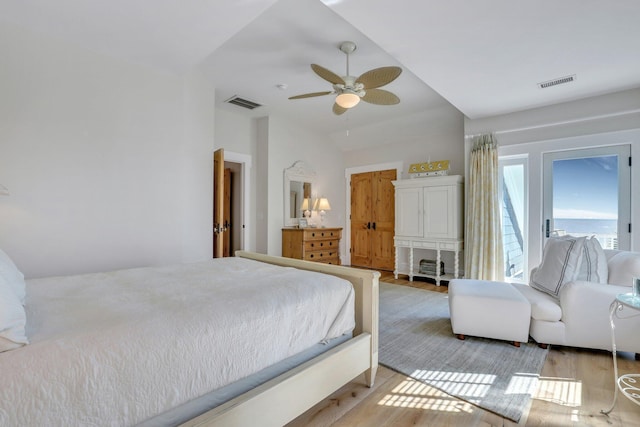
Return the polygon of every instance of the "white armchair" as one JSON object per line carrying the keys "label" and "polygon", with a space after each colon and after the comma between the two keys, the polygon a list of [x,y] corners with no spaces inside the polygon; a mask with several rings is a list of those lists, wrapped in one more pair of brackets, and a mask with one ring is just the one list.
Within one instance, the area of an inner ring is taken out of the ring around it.
{"label": "white armchair", "polygon": [[[531,302],[530,336],[542,346],[550,344],[607,350],[612,351],[611,331],[609,319],[610,307],[618,294],[631,292],[632,277],[640,277],[640,253],[636,252],[605,250],[608,270],[607,284],[579,281],[574,281],[564,285],[559,294],[559,300],[528,285],[515,284],[515,287]],[[625,351],[640,354],[640,313],[628,310],[622,312],[615,322],[616,347],[618,351]]]}

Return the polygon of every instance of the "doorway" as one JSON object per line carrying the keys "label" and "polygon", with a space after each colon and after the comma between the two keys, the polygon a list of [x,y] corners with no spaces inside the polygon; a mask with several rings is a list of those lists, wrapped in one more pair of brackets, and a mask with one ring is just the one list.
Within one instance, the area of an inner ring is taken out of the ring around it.
{"label": "doorway", "polygon": [[595,236],[604,249],[630,250],[631,202],[630,144],[545,153],[543,157],[543,231],[545,239],[553,235]]}
{"label": "doorway", "polygon": [[213,233],[213,258],[233,256],[234,252],[238,250],[250,250],[249,243],[249,220],[248,216],[249,210],[251,157],[247,155],[230,152],[219,149],[214,154],[214,167],[213,198],[214,202]]}

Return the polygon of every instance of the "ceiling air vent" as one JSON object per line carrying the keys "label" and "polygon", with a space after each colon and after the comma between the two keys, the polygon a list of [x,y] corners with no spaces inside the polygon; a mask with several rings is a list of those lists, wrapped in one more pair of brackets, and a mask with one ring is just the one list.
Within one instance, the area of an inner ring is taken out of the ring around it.
{"label": "ceiling air vent", "polygon": [[572,82],[577,79],[576,78],[576,74],[568,76],[562,77],[548,81],[544,82],[538,83],[539,88],[543,89],[546,88],[558,85]]}
{"label": "ceiling air vent", "polygon": [[236,95],[235,95],[224,102],[232,104],[251,110],[260,107],[263,105],[257,103],[240,97]]}

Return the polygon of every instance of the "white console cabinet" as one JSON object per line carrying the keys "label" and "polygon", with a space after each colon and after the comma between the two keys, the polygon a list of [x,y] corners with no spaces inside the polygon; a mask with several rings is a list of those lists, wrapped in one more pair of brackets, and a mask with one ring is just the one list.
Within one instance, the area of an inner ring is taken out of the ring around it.
{"label": "white console cabinet", "polygon": [[[398,274],[407,274],[410,281],[415,276],[434,278],[438,286],[441,279],[457,278],[459,273],[459,254],[463,249],[463,176],[454,176],[437,176],[393,181],[395,188],[395,231],[394,242],[396,250],[394,275],[397,280]],[[453,275],[441,275],[438,267],[434,275],[420,273],[414,264],[414,250],[427,249],[434,250],[436,254],[436,266],[440,266],[441,258],[441,251],[454,251],[454,270]],[[408,266],[403,268],[399,267],[399,258],[402,251],[408,251]]]}

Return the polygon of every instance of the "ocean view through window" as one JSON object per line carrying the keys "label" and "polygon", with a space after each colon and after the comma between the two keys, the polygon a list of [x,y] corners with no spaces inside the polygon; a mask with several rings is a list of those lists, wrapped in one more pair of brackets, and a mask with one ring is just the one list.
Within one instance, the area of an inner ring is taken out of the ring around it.
{"label": "ocean view through window", "polygon": [[598,240],[604,249],[618,249],[617,219],[596,219],[574,218],[554,218],[556,234],[561,235],[568,234],[579,237],[584,236],[595,236]]}
{"label": "ocean view through window", "polygon": [[618,249],[618,178],[619,160],[617,155],[607,156],[585,157],[554,160],[552,168],[553,174],[553,233],[557,235],[590,236],[595,236],[604,249]]}

